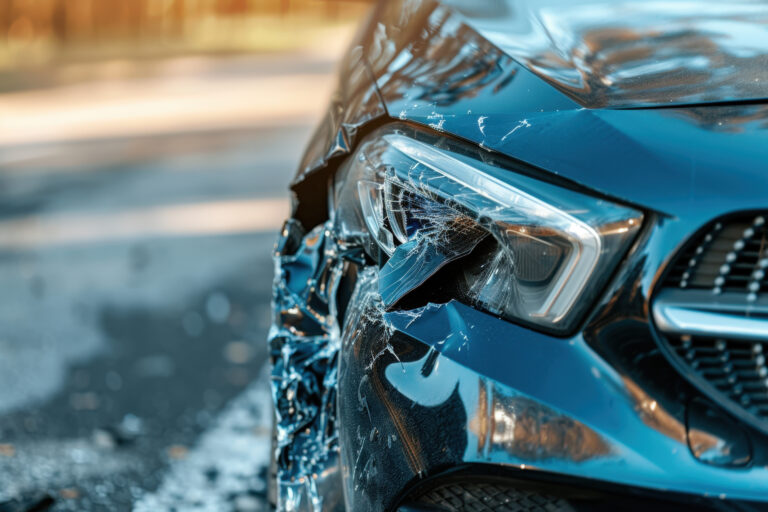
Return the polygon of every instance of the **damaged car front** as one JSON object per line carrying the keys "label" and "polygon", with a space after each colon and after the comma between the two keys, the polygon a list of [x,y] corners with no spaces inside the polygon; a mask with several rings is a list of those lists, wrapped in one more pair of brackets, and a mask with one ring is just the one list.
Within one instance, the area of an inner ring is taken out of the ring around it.
{"label": "damaged car front", "polygon": [[274,406],[274,502],[280,510],[623,510],[690,506],[714,510],[758,510],[768,503],[768,314],[768,230],[764,219],[768,211],[768,8],[759,2],[567,2],[395,0],[379,4],[342,63],[338,90],[304,157],[293,186],[294,208],[276,246],[273,325],[270,336]]}

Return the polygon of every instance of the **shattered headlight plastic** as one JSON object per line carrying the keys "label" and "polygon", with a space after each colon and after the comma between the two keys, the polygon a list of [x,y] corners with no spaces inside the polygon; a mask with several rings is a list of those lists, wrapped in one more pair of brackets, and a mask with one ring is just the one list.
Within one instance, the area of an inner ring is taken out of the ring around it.
{"label": "shattered headlight plastic", "polygon": [[641,226],[642,212],[531,177],[531,171],[449,138],[400,125],[383,128],[365,139],[336,175],[332,196],[332,217],[340,245],[362,245],[372,260],[380,263],[379,290],[386,308],[411,307],[456,299],[505,318],[564,335],[574,328],[614,270]]}

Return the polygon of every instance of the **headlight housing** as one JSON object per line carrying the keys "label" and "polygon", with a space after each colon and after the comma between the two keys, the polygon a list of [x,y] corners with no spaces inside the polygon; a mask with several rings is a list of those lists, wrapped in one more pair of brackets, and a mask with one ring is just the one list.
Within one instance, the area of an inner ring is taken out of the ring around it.
{"label": "headlight housing", "polygon": [[331,213],[341,245],[362,245],[370,256],[380,263],[379,288],[385,307],[396,308],[411,294],[422,294],[428,303],[457,299],[507,319],[563,335],[574,328],[622,258],[641,226],[643,215],[640,211],[533,178],[522,166],[512,172],[510,164],[478,148],[472,148],[451,139],[403,125],[391,125],[368,136],[337,173],[332,190]]}

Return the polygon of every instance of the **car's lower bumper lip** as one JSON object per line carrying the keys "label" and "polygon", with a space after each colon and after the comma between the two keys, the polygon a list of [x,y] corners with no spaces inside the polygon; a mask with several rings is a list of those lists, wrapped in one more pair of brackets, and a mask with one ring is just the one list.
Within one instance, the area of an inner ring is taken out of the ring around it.
{"label": "car's lower bumper lip", "polygon": [[485,464],[466,464],[420,480],[409,487],[403,494],[396,508],[397,512],[445,512],[449,510],[474,510],[486,512],[504,510],[556,510],[560,512],[620,510],[630,512],[696,510],[703,512],[748,511],[766,510],[765,503],[743,500],[723,500],[718,497],[695,495],[612,484],[570,476],[553,474],[540,471],[522,471],[501,465]]}
{"label": "car's lower bumper lip", "polygon": [[[339,404],[342,430],[342,458],[348,481],[348,500],[360,493],[374,499],[392,499],[392,493],[428,474],[459,464],[493,464],[533,472],[538,471],[617,485],[738,500],[765,501],[764,487],[768,472],[764,466],[732,469],[702,464],[689,451],[685,425],[646,395],[638,385],[615,371],[578,336],[570,339],[553,338],[503,321],[455,301],[418,311],[385,313],[386,330],[370,326],[361,330],[353,348],[343,347]],[[375,479],[368,477],[362,466],[373,460],[389,460],[388,464],[377,464]],[[382,355],[382,342],[390,346]]]}

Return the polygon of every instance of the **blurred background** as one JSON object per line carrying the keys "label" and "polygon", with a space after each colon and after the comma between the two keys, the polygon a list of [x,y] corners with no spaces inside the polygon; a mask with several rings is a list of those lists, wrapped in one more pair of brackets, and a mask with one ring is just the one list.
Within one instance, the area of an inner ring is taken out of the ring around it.
{"label": "blurred background", "polygon": [[268,378],[264,372],[272,267],[270,251],[288,208],[287,188],[307,140],[323,112],[334,85],[334,68],[371,3],[357,0],[0,0],[0,361],[0,511],[47,510],[264,510],[270,429]]}

